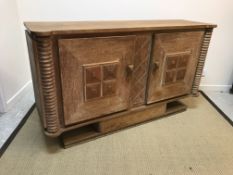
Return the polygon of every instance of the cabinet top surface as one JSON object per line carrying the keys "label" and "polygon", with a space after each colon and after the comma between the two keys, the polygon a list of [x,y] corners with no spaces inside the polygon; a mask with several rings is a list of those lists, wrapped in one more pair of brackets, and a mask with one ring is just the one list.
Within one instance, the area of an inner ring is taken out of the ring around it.
{"label": "cabinet top surface", "polygon": [[55,35],[64,34],[74,34],[95,33],[118,32],[133,32],[148,31],[181,29],[198,29],[213,28],[217,26],[216,24],[198,22],[183,20],[136,20],[134,21],[81,21],[59,22],[25,22],[24,25],[28,31],[39,36]]}

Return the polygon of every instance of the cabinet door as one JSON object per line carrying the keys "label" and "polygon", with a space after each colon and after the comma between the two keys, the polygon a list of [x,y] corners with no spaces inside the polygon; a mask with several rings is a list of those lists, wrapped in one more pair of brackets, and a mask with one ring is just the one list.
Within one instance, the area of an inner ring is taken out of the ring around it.
{"label": "cabinet door", "polygon": [[98,37],[92,38],[61,39],[58,41],[59,49],[59,57],[61,76],[61,82],[63,102],[64,121],[66,125],[91,119],[118,111],[126,110],[129,106],[130,83],[132,74],[133,64],[133,60],[135,45],[135,35],[130,35],[128,36]]}
{"label": "cabinet door", "polygon": [[190,93],[194,77],[198,59],[200,46],[201,44],[204,32],[202,31],[194,31],[192,32],[179,32],[161,33],[155,34],[154,41],[153,39],[154,44],[152,50],[152,55],[150,65],[149,77],[148,82],[148,88],[147,103],[151,103],[162,100]]}

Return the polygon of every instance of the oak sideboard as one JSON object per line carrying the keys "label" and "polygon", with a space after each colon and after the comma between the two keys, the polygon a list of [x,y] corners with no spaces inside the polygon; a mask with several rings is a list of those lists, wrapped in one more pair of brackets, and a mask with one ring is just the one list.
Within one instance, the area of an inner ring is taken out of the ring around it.
{"label": "oak sideboard", "polygon": [[37,109],[46,135],[52,137],[61,137],[65,148],[76,143],[106,134],[121,129],[173,113],[184,111],[187,107],[178,100],[191,95],[197,96],[203,68],[212,32],[217,25],[213,24],[181,20],[147,20],[143,21],[94,21],[64,22],[25,22],[27,40]]}

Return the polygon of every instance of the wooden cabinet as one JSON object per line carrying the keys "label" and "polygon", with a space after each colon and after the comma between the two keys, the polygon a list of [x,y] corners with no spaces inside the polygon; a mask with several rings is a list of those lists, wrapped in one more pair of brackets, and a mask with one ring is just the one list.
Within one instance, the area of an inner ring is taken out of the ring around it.
{"label": "wooden cabinet", "polygon": [[65,146],[80,141],[101,135],[129,126],[186,109],[181,103],[177,102],[178,99],[189,95],[197,95],[200,78],[212,31],[215,25],[211,24],[179,20],[167,20],[163,21],[131,21],[99,22],[33,22],[25,23],[33,80],[35,94],[37,106],[46,134],[53,137],[62,135]]}

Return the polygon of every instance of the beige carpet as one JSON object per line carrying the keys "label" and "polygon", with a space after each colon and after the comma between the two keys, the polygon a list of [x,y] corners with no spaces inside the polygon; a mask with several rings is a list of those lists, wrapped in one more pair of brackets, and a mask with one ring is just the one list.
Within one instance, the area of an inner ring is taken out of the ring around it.
{"label": "beige carpet", "polygon": [[32,113],[30,117],[6,151],[0,160],[0,175],[44,175],[48,174],[57,175],[67,175],[71,174],[84,175],[183,175],[221,175],[233,175],[233,129],[207,101],[201,96],[197,98],[191,98],[184,100],[190,108],[185,112],[128,129],[85,143],[66,149],[60,148],[56,141],[52,141],[44,137],[41,130],[36,110]]}

